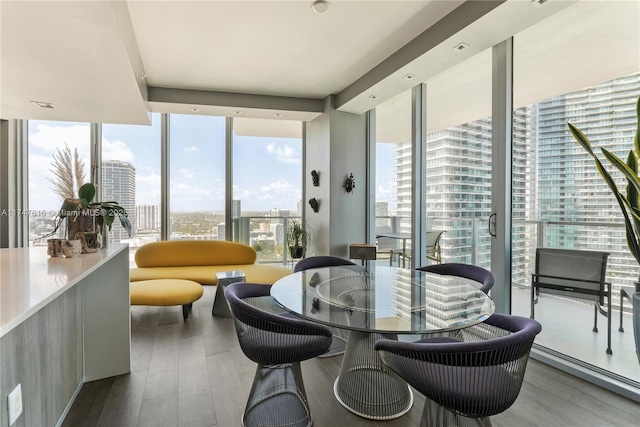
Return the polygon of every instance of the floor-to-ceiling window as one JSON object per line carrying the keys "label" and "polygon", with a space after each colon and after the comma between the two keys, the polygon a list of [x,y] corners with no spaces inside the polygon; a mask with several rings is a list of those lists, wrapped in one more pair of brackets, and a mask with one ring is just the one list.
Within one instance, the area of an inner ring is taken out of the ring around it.
{"label": "floor-to-ceiling window", "polygon": [[392,263],[402,265],[403,259],[408,253],[403,253],[403,249],[408,252],[411,242],[406,235],[411,232],[412,166],[412,91],[408,90],[382,103],[376,107],[375,149],[375,180],[376,184],[375,193],[376,231],[378,250],[378,258],[393,257]]}
{"label": "floor-to-ceiling window", "polygon": [[[624,158],[632,147],[636,124],[634,108],[640,92],[640,3],[619,1],[580,2],[516,35],[514,40],[514,116],[513,216],[512,305],[514,314],[530,316],[530,281],[534,268],[536,247],[550,247],[610,252],[606,273],[613,286],[612,335],[612,355],[607,354],[607,319],[599,315],[599,332],[592,332],[594,305],[574,298],[562,298],[546,295],[536,305],[535,314],[544,329],[535,342],[544,349],[595,368],[638,382],[640,371],[635,354],[630,304],[623,300],[623,319],[627,326],[624,333],[618,330],[621,287],[631,287],[638,276],[640,269],[627,250],[621,213],[616,201],[596,170],[593,161],[568,132],[567,122],[571,122],[585,132],[595,147],[605,147]],[[618,175],[622,190],[626,185]]]}
{"label": "floor-to-ceiling window", "polygon": [[115,242],[123,241],[129,244],[131,257],[139,246],[146,243],[160,240],[161,167],[161,133],[160,114],[154,113],[151,117],[151,126],[107,124],[102,124],[102,135],[101,194],[102,200],[116,200],[126,209],[132,225],[132,236],[128,236],[117,219],[113,224],[110,239]]}
{"label": "floor-to-ceiling window", "polygon": [[[54,231],[55,219],[65,198],[77,198],[78,188],[84,183],[90,181],[90,127],[89,123],[61,122],[30,120],[28,124],[28,159],[29,167],[28,178],[29,206],[30,210],[29,221],[29,239],[30,245],[46,245],[46,235]],[[57,232],[59,237],[63,237],[66,229],[63,225]]]}
{"label": "floor-to-ceiling window", "polygon": [[426,158],[426,207],[429,229],[445,231],[441,240],[442,261],[474,264],[488,268],[490,264],[491,242],[488,230],[488,219],[491,212],[491,171],[492,157],[491,94],[492,52],[488,49],[426,81],[427,91],[426,125],[427,129]]}
{"label": "floor-to-ceiling window", "polygon": [[233,188],[232,215],[234,224],[233,240],[253,246],[257,250],[260,262],[282,262],[289,255],[284,253],[284,236],[291,219],[300,218],[302,210],[302,124],[298,121],[238,118],[233,119]]}
{"label": "floor-to-ceiling window", "polygon": [[190,115],[173,115],[169,115],[170,176],[170,184],[169,205],[170,209],[169,234],[172,240],[186,239],[199,240],[225,240],[224,222],[225,214],[225,117]]}

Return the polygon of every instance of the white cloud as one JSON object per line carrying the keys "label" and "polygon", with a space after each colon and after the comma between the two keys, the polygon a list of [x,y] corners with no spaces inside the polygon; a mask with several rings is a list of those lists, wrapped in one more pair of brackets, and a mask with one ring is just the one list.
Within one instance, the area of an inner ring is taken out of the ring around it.
{"label": "white cloud", "polygon": [[242,201],[242,210],[263,210],[269,207],[278,207],[282,208],[295,209],[297,203],[301,196],[301,190],[283,179],[267,183],[255,189],[248,189],[234,185],[233,198],[238,199]]}
{"label": "white cloud", "polygon": [[52,189],[52,185],[48,179],[52,177],[51,166],[53,159],[53,155],[58,148],[63,148],[66,144],[72,151],[78,149],[81,159],[85,165],[85,173],[88,181],[90,158],[90,129],[88,124],[73,124],[68,126],[64,124],[53,125],[48,123],[40,123],[36,121],[30,123],[29,130],[29,208],[34,209],[40,209],[55,210],[59,209],[61,201],[59,196]]}
{"label": "white cloud", "polygon": [[111,141],[103,137],[102,142],[102,161],[117,160],[132,163],[134,159],[134,155],[131,149],[124,142],[119,140]]}
{"label": "white cloud", "polygon": [[161,196],[161,179],[160,175],[151,171],[145,175],[137,171],[136,176],[136,204],[160,204]]}
{"label": "white cloud", "polygon": [[280,146],[274,143],[269,143],[266,148],[268,153],[275,155],[276,161],[283,163],[292,164],[296,164],[300,163],[300,157],[296,149],[292,147],[287,144]]}
{"label": "white cloud", "polygon": [[179,171],[183,177],[188,179],[192,179],[195,177],[195,173],[192,170],[184,168],[181,168]]}
{"label": "white cloud", "polygon": [[199,152],[199,148],[197,146],[193,145],[184,148],[184,152]]}
{"label": "white cloud", "polygon": [[260,191],[263,193],[273,192],[280,193],[287,193],[294,192],[299,189],[296,188],[291,184],[286,181],[281,179],[277,181],[269,183],[265,185],[260,186]]}
{"label": "white cloud", "polygon": [[39,123],[34,126],[30,126],[29,139],[30,153],[35,147],[41,152],[53,154],[58,147],[64,147],[65,142],[71,149],[78,148],[81,156],[88,164],[89,155],[90,133],[90,128],[88,124],[75,124],[68,126],[59,125],[55,126],[47,123]]}
{"label": "white cloud", "polygon": [[393,194],[393,190],[391,188],[387,188],[381,185],[378,185],[377,187],[376,196],[379,197],[389,196],[389,195]]}

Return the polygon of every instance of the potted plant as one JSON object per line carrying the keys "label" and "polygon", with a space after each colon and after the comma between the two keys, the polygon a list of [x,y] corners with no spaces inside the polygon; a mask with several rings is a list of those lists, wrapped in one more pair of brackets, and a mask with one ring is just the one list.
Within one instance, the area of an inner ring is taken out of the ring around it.
{"label": "potted plant", "polygon": [[96,192],[95,184],[88,183],[81,186],[78,192],[81,209],[96,210],[96,224],[100,227],[106,226],[110,232],[116,216],[117,216],[121,225],[126,231],[128,236],[131,237],[132,230],[132,226],[125,209],[116,201],[111,201],[93,202]]}
{"label": "potted plant", "polygon": [[616,183],[610,174],[604,167],[601,161],[594,151],[588,137],[579,129],[570,123],[568,125],[570,131],[579,144],[593,157],[596,167],[603,179],[617,200],[624,218],[625,224],[627,244],[630,252],[640,265],[640,178],[638,174],[638,160],[640,156],[640,98],[638,98],[636,106],[637,127],[633,145],[628,154],[626,162],[605,148],[600,148],[603,155],[613,167],[623,174],[627,181],[626,194],[620,191]]}
{"label": "potted plant", "polygon": [[292,220],[289,224],[285,238],[286,243],[289,248],[291,258],[296,259],[304,258],[306,248],[310,241],[310,231],[306,225],[303,225],[299,220]]}
{"label": "potted plant", "polygon": [[64,219],[67,219],[67,234],[70,239],[74,239],[78,233],[93,232],[97,231],[103,233],[103,247],[106,242],[106,229],[111,230],[116,215],[129,236],[131,236],[132,227],[126,211],[117,201],[93,202],[96,192],[95,184],[87,183],[78,188],[78,199],[65,199],[59,214],[55,229],[51,234],[55,233]]}
{"label": "potted plant", "polygon": [[[598,157],[594,152],[587,136],[580,130],[570,123],[567,124],[573,136],[578,142],[593,158],[597,169],[617,200],[624,218],[627,244],[630,252],[640,265],[640,178],[638,174],[638,161],[640,157],[640,96],[636,104],[636,112],[637,124],[633,147],[629,151],[626,162],[606,149],[601,147],[601,151],[608,162],[627,179],[626,194],[620,191],[617,185]],[[639,363],[640,361],[640,332],[637,328],[640,304],[640,282],[635,282],[635,293],[632,294],[634,327],[634,339]],[[609,317],[613,313],[608,313]]]}

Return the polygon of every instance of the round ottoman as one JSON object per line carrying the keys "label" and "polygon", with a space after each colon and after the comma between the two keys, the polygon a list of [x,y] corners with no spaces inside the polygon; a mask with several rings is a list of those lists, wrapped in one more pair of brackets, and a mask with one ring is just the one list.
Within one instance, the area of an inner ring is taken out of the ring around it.
{"label": "round ottoman", "polygon": [[130,297],[131,305],[144,305],[161,306],[182,305],[183,311],[183,318],[186,320],[192,305],[194,301],[198,300],[203,294],[203,287],[198,283],[193,281],[178,279],[156,279],[149,280],[130,282]]}

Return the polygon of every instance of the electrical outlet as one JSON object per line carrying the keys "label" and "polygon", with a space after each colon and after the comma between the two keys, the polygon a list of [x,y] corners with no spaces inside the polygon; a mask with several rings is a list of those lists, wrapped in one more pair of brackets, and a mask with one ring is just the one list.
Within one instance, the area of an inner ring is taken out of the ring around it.
{"label": "electrical outlet", "polygon": [[23,411],[22,397],[21,388],[21,384],[18,384],[14,389],[8,396],[8,409],[9,425],[14,424]]}

